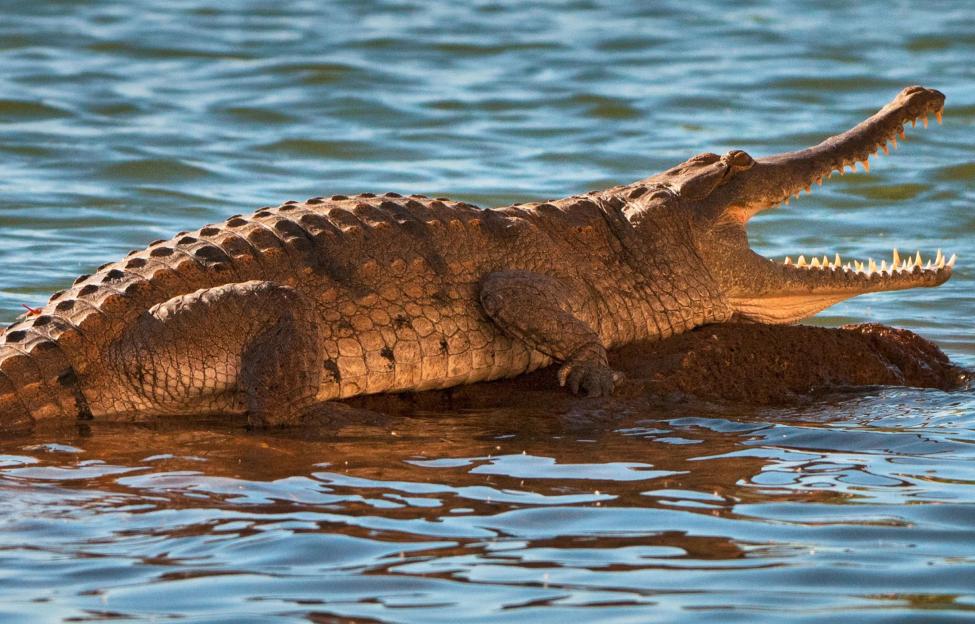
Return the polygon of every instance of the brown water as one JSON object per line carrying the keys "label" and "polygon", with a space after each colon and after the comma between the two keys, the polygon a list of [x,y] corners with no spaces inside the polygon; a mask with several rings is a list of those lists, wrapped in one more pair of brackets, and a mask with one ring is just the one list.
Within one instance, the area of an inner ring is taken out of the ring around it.
{"label": "brown water", "polygon": [[[912,132],[894,155],[874,161],[870,175],[847,175],[750,225],[752,244],[765,253],[889,257],[890,248],[956,251],[962,260],[954,278],[940,289],[863,297],[833,308],[812,322],[878,321],[908,327],[940,343],[955,360],[973,366],[974,262],[975,13],[968,3],[696,2],[441,3],[404,0],[205,3],[199,0],[107,2],[0,2],[0,320],[8,321],[89,270],[153,239],[287,199],[360,191],[445,194],[484,205],[552,197],[637,179],[701,152],[744,148],[757,156],[803,146],[860,121],[909,83],[937,87],[948,94],[945,125]],[[878,388],[792,411],[687,404],[629,413],[539,405],[536,410],[418,412],[329,431],[251,434],[231,422],[194,420],[144,424],[95,423],[0,440],[0,620],[27,621],[372,621],[838,622],[975,621],[975,394]]]}

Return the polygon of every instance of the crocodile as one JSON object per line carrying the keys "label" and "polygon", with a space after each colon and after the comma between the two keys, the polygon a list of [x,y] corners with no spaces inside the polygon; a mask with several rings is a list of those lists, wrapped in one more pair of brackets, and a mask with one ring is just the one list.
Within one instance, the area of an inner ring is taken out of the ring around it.
{"label": "crocodile", "polygon": [[750,249],[746,227],[750,218],[859,163],[869,169],[869,157],[904,137],[904,124],[935,115],[940,124],[945,97],[938,91],[914,85],[853,128],[806,149],[756,159],[741,150],[701,154],[663,172],[630,184],[559,199],[487,209],[448,199],[398,193],[342,195],[287,202],[153,243],[74,281],[40,308],[22,315],[0,335],[0,428],[19,430],[49,419],[131,418],[218,413],[241,417],[253,428],[295,424],[351,396],[437,389],[515,376],[555,363],[559,383],[578,395],[610,395],[619,379],[609,365],[606,350],[640,341],[659,340],[707,324],[735,321],[792,323],[858,294],[939,285],[949,279],[956,259],[893,256],[889,265],[829,258],[771,260]]}

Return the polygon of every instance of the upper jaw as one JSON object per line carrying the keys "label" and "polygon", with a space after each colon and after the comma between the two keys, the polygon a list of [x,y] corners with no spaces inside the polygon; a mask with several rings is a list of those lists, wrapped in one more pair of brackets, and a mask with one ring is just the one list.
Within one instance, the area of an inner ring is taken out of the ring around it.
{"label": "upper jaw", "polygon": [[919,118],[927,126],[929,116],[933,114],[940,124],[945,98],[940,91],[914,86],[906,88],[878,112],[848,131],[831,137],[810,148],[757,159],[753,167],[734,176],[722,189],[729,216],[743,223],[756,213],[784,202],[804,191],[809,192],[813,183],[820,184],[835,171],[842,175],[849,166],[854,172],[858,162],[869,172],[869,158],[880,150],[889,153],[889,145],[896,148],[898,138],[904,139],[904,125],[909,122],[914,126]]}
{"label": "upper jaw", "polygon": [[[932,113],[940,124],[945,98],[940,91],[915,86],[906,88],[878,112],[848,131],[829,138],[812,147],[756,160],[753,167],[734,176],[727,185],[725,218],[743,225],[755,213],[788,200],[838,171],[842,174],[846,167],[856,168],[858,162],[869,172],[869,157],[881,149],[888,153],[888,143],[896,147],[897,137],[904,138],[904,124],[922,119],[925,127]],[[900,256],[895,249],[889,264],[885,261],[842,262],[837,254],[820,259],[788,258],[781,264],[762,258],[767,283],[775,286],[767,291],[776,295],[814,293],[820,296],[835,296],[839,300],[865,293],[940,285],[951,277],[955,259],[942,256],[940,251],[925,263],[917,253]]]}

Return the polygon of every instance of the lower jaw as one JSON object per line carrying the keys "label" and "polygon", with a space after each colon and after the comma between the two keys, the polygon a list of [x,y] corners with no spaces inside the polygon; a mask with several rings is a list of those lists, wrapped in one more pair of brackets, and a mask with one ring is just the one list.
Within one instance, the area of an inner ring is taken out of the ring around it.
{"label": "lower jaw", "polygon": [[735,311],[736,318],[767,324],[784,324],[793,323],[812,316],[825,309],[858,293],[816,296],[812,295],[792,295],[772,296],[756,298],[733,298],[728,302]]}

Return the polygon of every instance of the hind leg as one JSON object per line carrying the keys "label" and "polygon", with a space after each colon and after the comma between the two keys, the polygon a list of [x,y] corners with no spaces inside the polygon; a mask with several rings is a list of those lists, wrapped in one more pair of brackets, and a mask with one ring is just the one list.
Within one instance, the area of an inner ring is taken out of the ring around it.
{"label": "hind leg", "polygon": [[323,354],[320,340],[313,326],[290,312],[278,317],[248,342],[241,358],[241,367],[237,385],[244,398],[250,427],[258,427],[297,424],[303,412],[313,405],[320,385]]}
{"label": "hind leg", "polygon": [[[213,412],[246,412],[249,425],[259,427],[292,424],[314,403],[321,382],[322,348],[314,306],[293,289],[273,282],[251,281],[205,289],[173,298],[148,310],[116,342],[109,351],[111,366],[134,390],[128,398],[132,407],[113,410],[163,414]],[[124,402],[125,394],[117,391],[113,395]]]}

